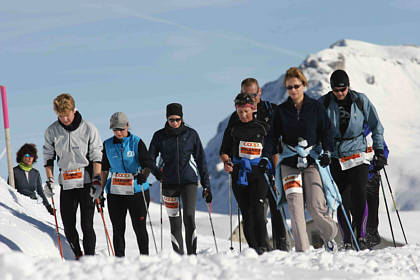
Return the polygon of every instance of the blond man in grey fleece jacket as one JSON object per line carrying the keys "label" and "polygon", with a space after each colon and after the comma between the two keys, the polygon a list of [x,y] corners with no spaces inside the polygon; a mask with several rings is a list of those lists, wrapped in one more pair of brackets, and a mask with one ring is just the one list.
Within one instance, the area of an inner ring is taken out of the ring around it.
{"label": "blond man in grey fleece jacket", "polygon": [[58,182],[60,186],[60,209],[65,235],[77,259],[83,255],[79,242],[79,237],[76,227],[76,212],[80,204],[81,226],[83,234],[83,241],[84,255],[95,255],[96,236],[93,227],[93,220],[95,204],[102,192],[100,181],[102,150],[102,140],[96,127],[82,118],[81,114],[76,109],[73,97],[69,94],[61,94],[54,99],[54,110],[59,119],[48,127],[45,133],[45,142],[43,148],[44,164],[48,180],[44,191],[46,195],[50,197],[54,195],[54,177],[53,172],[55,159],[59,168]]}

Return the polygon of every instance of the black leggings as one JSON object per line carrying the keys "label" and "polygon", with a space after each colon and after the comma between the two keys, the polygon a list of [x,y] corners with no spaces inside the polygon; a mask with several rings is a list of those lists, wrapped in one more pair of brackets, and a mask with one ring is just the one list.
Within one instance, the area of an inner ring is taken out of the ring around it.
{"label": "black leggings", "polygon": [[274,198],[272,192],[272,190],[268,189],[267,194],[267,196],[269,203],[271,217],[272,227],[273,241],[273,245],[274,249],[279,249],[280,247],[280,240],[286,238],[286,232],[284,222],[280,212],[278,208],[277,207],[277,202]]}
{"label": "black leggings", "polygon": [[61,187],[60,194],[60,211],[66,238],[70,245],[76,257],[79,257],[83,255],[79,242],[79,236],[76,227],[76,215],[78,206],[80,205],[80,217],[81,227],[83,234],[83,243],[84,253],[87,255],[95,255],[96,235],[93,226],[93,221],[95,206],[90,195],[90,185],[85,185],[85,188],[80,188],[65,190]]}
{"label": "black leggings", "polygon": [[171,232],[171,239],[173,250],[181,255],[184,254],[182,231],[182,219],[184,223],[186,239],[187,255],[196,254],[197,241],[195,219],[195,214],[197,195],[197,184],[187,184],[183,185],[162,185],[162,195],[168,197],[177,198],[182,205],[183,213],[183,219],[181,213],[179,203],[178,206],[178,216],[169,216]]}
{"label": "black leggings", "polygon": [[[126,227],[126,215],[128,209],[131,219],[133,228],[135,233],[140,254],[145,255],[149,255],[149,243],[148,234],[146,226],[147,215],[147,211],[142,192],[131,195],[124,195],[108,194],[107,198],[108,204],[108,210],[112,224],[113,230],[113,243],[116,257],[121,257],[125,256],[125,240],[124,236]],[[145,195],[147,206],[148,207],[150,200],[149,190],[145,190]]]}
{"label": "black leggings", "polygon": [[[352,228],[356,230],[356,238],[362,237],[363,239],[366,235],[366,224],[367,220],[366,205],[366,186],[368,179],[368,164],[364,164],[342,171],[338,159],[334,158],[330,167],[332,175],[339,189],[347,215],[350,221]],[[341,230],[343,234],[343,242],[351,242],[351,234],[343,213],[341,207],[338,213],[338,219]]]}
{"label": "black leggings", "polygon": [[239,169],[235,166],[232,176],[232,184],[235,197],[238,202],[243,218],[243,228],[245,237],[249,246],[250,247],[256,249],[259,247],[266,247],[267,230],[264,215],[264,201],[267,195],[268,188],[268,184],[264,176],[264,173],[257,167],[253,166],[251,171],[248,175],[248,186],[239,186],[237,183]]}
{"label": "black leggings", "polygon": [[375,173],[374,173],[372,178],[368,181],[366,188],[367,196],[368,212],[367,231],[373,233],[377,231],[379,222],[378,218],[379,196],[379,192],[380,180],[381,178],[379,172]]}

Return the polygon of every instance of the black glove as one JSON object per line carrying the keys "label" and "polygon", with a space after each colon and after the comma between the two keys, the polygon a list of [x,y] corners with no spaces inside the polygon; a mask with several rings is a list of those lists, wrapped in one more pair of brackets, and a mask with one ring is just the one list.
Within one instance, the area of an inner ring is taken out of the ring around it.
{"label": "black glove", "polygon": [[99,200],[99,205],[96,203],[95,204],[98,212],[100,212],[99,206],[100,205],[101,208],[103,209],[105,206],[105,197],[103,196],[103,192],[99,198],[98,198]]}
{"label": "black glove", "polygon": [[50,215],[54,215],[54,210],[51,205],[49,205],[49,204],[45,206]]}
{"label": "black glove", "polygon": [[204,200],[205,198],[206,203],[211,203],[212,201],[212,195],[211,191],[209,187],[203,187],[202,196]]}
{"label": "black glove", "polygon": [[145,183],[147,179],[147,177],[145,177],[143,173],[139,172],[141,173],[139,173],[136,175],[136,179],[138,184],[141,185]]}
{"label": "black glove", "polygon": [[268,164],[268,159],[266,158],[261,158],[261,159],[258,164],[258,166],[261,170],[262,169],[263,172],[265,172]]}
{"label": "black glove", "polygon": [[331,164],[331,159],[330,152],[327,151],[323,153],[319,156],[319,159],[321,167],[325,168],[326,167]]}
{"label": "black glove", "polygon": [[375,171],[379,171],[384,168],[384,167],[387,163],[387,160],[384,155],[384,151],[379,149],[377,150],[375,150],[375,154],[373,160],[373,170]]}
{"label": "black glove", "polygon": [[155,177],[157,181],[161,181],[162,180],[163,174],[161,169],[160,169],[153,174]]}

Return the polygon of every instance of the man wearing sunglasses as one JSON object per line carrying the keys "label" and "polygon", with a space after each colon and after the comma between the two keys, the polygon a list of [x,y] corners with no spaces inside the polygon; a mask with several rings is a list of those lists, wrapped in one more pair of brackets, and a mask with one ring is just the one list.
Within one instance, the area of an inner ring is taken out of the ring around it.
{"label": "man wearing sunglasses", "polygon": [[[261,122],[265,127],[268,132],[270,129],[270,125],[273,113],[277,106],[276,104],[261,100],[262,91],[256,79],[252,78],[246,78],[241,83],[241,92],[249,96],[253,99],[255,107],[256,108],[253,113],[253,118]],[[271,216],[273,235],[273,248],[286,251],[288,250],[288,244],[287,244],[285,227],[282,219],[281,214],[277,208],[277,204],[273,196],[271,191],[267,191],[267,197],[269,204]],[[228,143],[229,135],[234,125],[240,122],[240,120],[236,111],[234,111],[231,115],[225,130],[220,151],[220,157],[222,162],[229,162],[229,159],[232,158]],[[238,199],[237,190],[233,189],[234,194],[236,199]],[[225,165],[225,169],[228,173],[231,167]],[[248,234],[244,232],[246,238]]]}
{"label": "man wearing sunglasses", "polygon": [[[384,155],[384,144],[383,134],[384,130],[374,106],[370,101],[365,94],[354,91],[350,87],[349,78],[346,72],[342,70],[337,70],[332,73],[330,80],[332,91],[318,99],[325,106],[331,122],[334,147],[331,155],[332,157],[330,168],[334,179],[337,184],[343,200],[344,206],[355,230],[355,234],[358,239],[359,249],[366,249],[366,222],[367,218],[366,203],[366,187],[368,180],[368,167],[372,158],[372,153],[369,153],[366,139],[363,133],[365,123],[371,128],[374,154],[373,161],[377,171],[383,168],[386,163],[386,159]],[[342,230],[345,249],[352,249],[350,230],[346,224],[344,215],[340,209],[338,212],[338,220]]]}
{"label": "man wearing sunglasses", "polygon": [[[167,105],[166,110],[166,116],[167,120],[165,127],[155,132],[151,141],[149,149],[149,153],[152,159],[154,165],[152,171],[157,180],[162,181],[162,190],[163,200],[169,217],[171,232],[171,239],[173,250],[182,255],[184,251],[182,232],[182,221],[184,222],[185,232],[185,241],[188,255],[192,254],[196,254],[197,242],[195,220],[195,212],[197,195],[198,179],[199,173],[202,189],[202,195],[206,203],[211,203],[212,199],[209,176],[207,166],[205,154],[198,133],[193,129],[185,125],[183,118],[182,105],[178,103],[172,103]],[[156,159],[159,154],[163,163],[162,170],[155,166]],[[183,218],[181,214],[181,201],[182,199]]]}

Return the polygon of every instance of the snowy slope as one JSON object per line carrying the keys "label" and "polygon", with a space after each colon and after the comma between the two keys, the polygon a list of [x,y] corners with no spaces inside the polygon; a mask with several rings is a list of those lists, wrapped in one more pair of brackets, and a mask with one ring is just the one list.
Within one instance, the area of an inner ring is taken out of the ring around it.
{"label": "snowy slope", "polygon": [[[400,207],[407,210],[420,209],[420,204],[416,203],[420,200],[420,164],[418,160],[420,156],[420,147],[418,140],[420,136],[420,125],[418,113],[420,112],[420,46],[380,46],[364,42],[351,40],[343,40],[335,43],[329,48],[308,56],[300,66],[308,80],[309,86],[305,93],[317,98],[330,90],[329,79],[332,72],[337,69],[345,69],[350,78],[350,85],[354,90],[365,93],[376,107],[385,130],[385,138],[390,149],[389,165],[387,169],[391,184]],[[227,117],[218,124],[217,134],[209,142],[205,150],[208,157],[209,167],[215,200],[215,212],[228,213],[228,204],[226,199],[227,185],[227,176],[216,168],[219,161],[218,154],[224,130],[227,124]],[[276,80],[268,83],[262,87],[262,98],[278,104],[284,101],[287,97],[286,91],[282,84],[283,76]],[[279,74],[283,73],[288,69],[282,69]]]}
{"label": "snowy slope", "polygon": [[[273,251],[260,256],[245,246],[241,253],[238,252],[238,244],[234,243],[234,251],[229,250],[230,243],[227,239],[229,228],[229,218],[225,215],[216,214],[212,216],[220,252],[216,255],[207,213],[197,211],[198,256],[179,256],[170,250],[168,221],[164,212],[164,251],[156,255],[149,225],[150,256],[139,256],[135,238],[130,224],[127,220],[126,242],[127,246],[125,258],[108,257],[102,222],[99,215],[95,215],[94,225],[97,236],[97,255],[92,257],[84,257],[79,261],[75,261],[64,236],[61,236],[66,261],[62,261],[59,256],[53,219],[46,211],[42,205],[17,193],[0,178],[0,279],[14,280],[19,279],[99,279],[103,280],[108,279],[218,279],[222,280],[249,279],[419,279],[420,253],[420,237],[417,233],[420,226],[420,212],[402,212],[402,219],[412,223],[405,223],[407,236],[412,245],[396,249],[390,248],[374,251],[352,252],[339,252],[336,256],[326,252],[322,249],[314,250],[304,253]],[[150,209],[158,247],[160,252],[159,205],[153,203]],[[381,224],[380,232],[387,233],[387,224]],[[106,221],[112,236],[108,214],[105,210]],[[398,229],[396,219],[394,219],[394,229]],[[61,219],[57,218],[62,232]],[[59,201],[59,195],[55,195],[55,200]],[[386,221],[383,216],[380,221]],[[400,235],[397,240],[402,240]]]}

